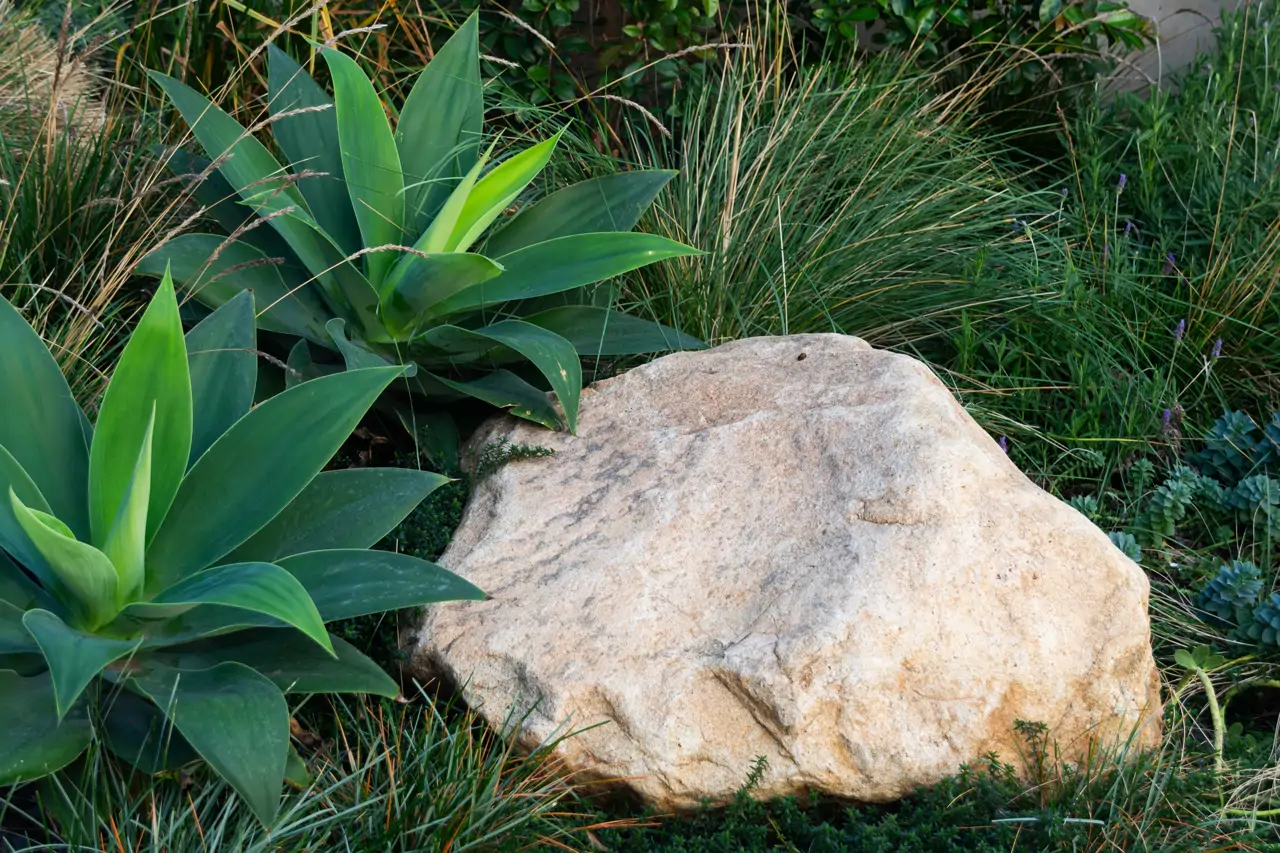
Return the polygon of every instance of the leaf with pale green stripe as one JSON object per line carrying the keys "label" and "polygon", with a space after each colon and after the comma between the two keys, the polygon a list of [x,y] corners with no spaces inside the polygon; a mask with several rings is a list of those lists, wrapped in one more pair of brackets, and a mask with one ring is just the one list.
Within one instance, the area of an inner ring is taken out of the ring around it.
{"label": "leaf with pale green stripe", "polygon": [[371,547],[383,538],[432,492],[451,480],[439,474],[403,468],[354,468],[322,472],[279,514],[264,528],[225,558],[229,562],[254,561],[272,562],[304,551]]}
{"label": "leaf with pale green stripe", "polygon": [[308,638],[293,630],[268,628],[242,631],[224,638],[165,649],[156,653],[158,658],[169,665],[186,669],[204,669],[223,661],[234,661],[250,667],[268,678],[285,693],[302,694],[329,693],[362,693],[393,697],[400,693],[397,684],[375,663],[348,643],[335,636],[330,636],[336,657],[322,651]]}
{"label": "leaf with pale green stripe", "polygon": [[485,594],[472,584],[439,565],[405,554],[377,550],[340,549],[308,552],[279,560],[278,565],[295,576],[306,589],[326,622],[404,608],[457,600],[485,600]]}
{"label": "leaf with pale green stripe", "polygon": [[221,437],[188,472],[164,524],[151,543],[147,556],[149,592],[158,592],[183,577],[212,564],[257,533],[304,489],[344,442],[379,395],[403,370],[397,366],[344,372],[302,383],[256,406]]}
{"label": "leaf with pale green stripe", "polygon": [[548,163],[564,131],[562,130],[550,138],[526,150],[511,156],[487,172],[470,191],[446,247],[450,251],[463,251],[472,245],[518,196]]}
{"label": "leaf with pale green stripe", "polygon": [[486,240],[483,251],[486,256],[497,258],[534,244],[575,234],[630,231],[659,192],[678,172],[662,170],[636,170],[582,181],[554,192],[521,211],[504,226]]}
{"label": "leaf with pale green stripe", "polygon": [[416,254],[406,254],[398,263],[385,283],[380,303],[381,316],[391,334],[397,337],[412,337],[433,315],[432,308],[450,296],[494,278],[503,272],[504,267],[481,255],[461,252],[442,252],[424,257]]}
{"label": "leaf with pale green stripe", "polygon": [[24,615],[23,624],[36,641],[48,664],[52,682],[58,718],[62,719],[74,705],[90,682],[108,665],[133,653],[142,641],[114,639],[74,630],[52,613],[42,610],[31,610]]}
{"label": "leaf with pale green stripe", "polygon": [[229,662],[204,670],[178,670],[150,661],[141,670],[130,674],[130,685],[144,693],[166,713],[189,745],[241,796],[263,822],[270,825],[277,813],[289,744],[289,710],[283,695],[271,681],[243,664]]}
{"label": "leaf with pale green stripe", "polygon": [[454,231],[466,206],[468,197],[480,176],[495,145],[491,145],[489,149],[457,184],[444,202],[435,218],[412,246],[417,252],[434,254],[447,251]]}
{"label": "leaf with pale green stripe", "polygon": [[332,98],[286,53],[273,44],[268,46],[268,87],[273,136],[295,172],[317,172],[325,174],[299,180],[298,186],[317,222],[332,238],[346,255],[361,249],[360,232],[345,184],[337,120]]}
{"label": "leaf with pale green stripe", "polygon": [[188,468],[233,424],[246,414],[252,406],[258,373],[254,297],[252,291],[242,291],[195,326],[186,336],[193,402],[193,433]]}
{"label": "leaf with pale green stripe", "polygon": [[94,630],[106,623],[118,612],[117,602],[119,581],[115,568],[105,554],[90,545],[77,541],[69,528],[54,516],[25,506],[14,491],[10,488],[8,502],[19,524],[68,594],[63,602],[71,611],[78,627]]}
{"label": "leaf with pale green stripe", "polygon": [[[334,49],[321,51],[332,75],[341,160],[351,204],[365,248],[407,243],[404,235],[405,205],[403,175],[395,141],[381,102],[371,82],[355,61]],[[369,282],[377,291],[395,258],[386,253],[375,252],[364,255]]]}
{"label": "leaf with pale green stripe", "polygon": [[[6,299],[0,296],[0,398],[3,402],[3,414],[0,418],[0,443],[23,469],[47,501],[51,512],[63,519],[78,536],[89,537],[89,526],[86,488],[89,453],[89,446],[82,425],[83,414],[75,401],[59,366],[40,337]],[[0,502],[8,495],[0,492]]]}
{"label": "leaf with pale green stripe", "polygon": [[665,351],[704,349],[705,345],[693,337],[661,324],[621,312],[593,306],[574,305],[550,309],[523,317],[525,321],[551,331],[569,341],[581,356],[607,356],[634,355]]}
{"label": "leaf with pale green stripe", "polygon": [[65,589],[39,550],[26,534],[8,498],[9,492],[13,491],[23,505],[50,514],[50,509],[42,494],[25,470],[4,447],[0,445],[0,548],[12,555],[39,579],[46,589],[64,598]]}
{"label": "leaf with pale green stripe", "polygon": [[407,226],[410,233],[422,234],[460,178],[469,172],[476,162],[483,131],[484,97],[479,65],[478,15],[473,13],[436,53],[418,77],[400,112],[395,135],[406,186]]}
{"label": "leaf with pale green stripe", "polygon": [[447,349],[452,345],[465,345],[471,340],[481,347],[487,342],[492,342],[518,353],[535,366],[547,379],[564,409],[566,422],[571,433],[575,431],[582,376],[578,354],[571,343],[556,334],[541,327],[518,320],[503,320],[476,330],[469,330],[447,325],[433,328],[420,337],[424,343]]}
{"label": "leaf with pale green stripe", "polygon": [[92,729],[87,712],[87,702],[81,702],[59,721],[54,697],[53,682],[48,672],[26,678],[13,671],[0,670],[0,695],[5,698],[6,713],[0,729],[0,785],[8,785],[35,779],[48,775],[66,766],[82,753],[92,740]]}
{"label": "leaf with pale green stripe", "polygon": [[154,411],[154,434],[150,468],[150,492],[146,528],[148,539],[159,528],[186,471],[192,435],[192,398],[185,343],[171,278],[166,274],[123,350],[102,401],[90,455],[89,492],[92,543],[101,547],[107,538],[128,489],[150,419]]}
{"label": "leaf with pale green stripe", "polygon": [[155,410],[154,404],[143,441],[124,496],[102,549],[115,568],[118,579],[116,607],[121,608],[141,594],[145,576],[146,539],[151,480]]}
{"label": "leaf with pale green stripe", "polygon": [[526,299],[564,291],[590,284],[666,259],[700,254],[697,250],[667,238],[635,232],[570,235],[532,245],[506,255],[501,261],[507,270],[496,278],[451,296],[438,305],[436,311],[441,314],[470,311],[495,303]]}
{"label": "leaf with pale green stripe", "polygon": [[258,315],[257,322],[263,329],[305,337],[318,343],[326,341],[323,325],[330,312],[304,279],[285,281],[282,271],[292,274],[291,270],[273,262],[257,248],[243,241],[231,241],[214,234],[184,234],[169,241],[143,258],[136,269],[139,274],[162,275],[167,266],[186,292],[211,308],[219,308],[244,291],[252,291]]}

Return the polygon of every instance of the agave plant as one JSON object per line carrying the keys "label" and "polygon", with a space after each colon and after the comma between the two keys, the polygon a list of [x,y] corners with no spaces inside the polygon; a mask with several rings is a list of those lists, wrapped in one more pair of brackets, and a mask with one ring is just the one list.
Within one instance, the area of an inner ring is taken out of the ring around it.
{"label": "agave plant", "polygon": [[360,692],[394,696],[398,686],[368,658],[324,629],[327,621],[443,600],[483,598],[481,591],[434,564],[405,555],[368,550],[445,478],[402,468],[320,471],[401,367],[362,368],[303,382],[251,409],[257,373],[253,294],[239,293],[183,337],[173,285],[167,275],[123,351],[92,426],[43,341],[5,299],[0,303],[0,574],[0,785],[42,777],[74,761],[95,737],[116,755],[150,772],[202,758],[235,788],[265,822],[273,819],[291,751],[286,693]]}
{"label": "agave plant", "polygon": [[410,390],[438,401],[474,397],[552,427],[560,421],[545,392],[504,366],[522,362],[531,364],[560,399],[569,430],[574,429],[582,380],[580,356],[620,356],[700,346],[699,342],[666,327],[592,303],[583,287],[660,260],[697,253],[679,242],[630,230],[672,173],[639,170],[583,182],[555,192],[494,228],[547,164],[561,134],[492,165],[493,145],[481,153],[483,90],[479,74],[477,24],[474,14],[417,77],[393,130],[374,87],[355,61],[331,47],[321,51],[335,85],[333,99],[280,49],[270,49],[268,70],[270,122],[278,149],[289,161],[287,170],[250,132],[198,93],[164,74],[152,73],[212,160],[177,156],[179,172],[208,174],[197,191],[227,234],[187,234],[168,242],[142,263],[141,270],[157,274],[171,264],[175,278],[201,302],[214,308],[246,288],[259,294],[261,327],[300,338],[289,362],[303,374],[313,368],[306,341],[339,354],[347,368],[390,362],[413,365],[406,381]]}

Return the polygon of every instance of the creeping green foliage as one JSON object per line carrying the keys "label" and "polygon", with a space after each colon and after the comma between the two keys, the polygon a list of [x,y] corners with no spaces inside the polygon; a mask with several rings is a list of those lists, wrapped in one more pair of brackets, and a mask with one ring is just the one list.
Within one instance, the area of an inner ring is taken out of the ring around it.
{"label": "creeping green foliage", "polygon": [[446,478],[409,469],[322,470],[382,391],[404,369],[383,365],[310,380],[252,408],[257,373],[253,293],[239,293],[183,337],[173,286],[167,274],[125,348],[91,426],[42,340],[6,300],[0,304],[0,570],[0,785],[40,778],[76,760],[93,738],[146,772],[203,760],[238,792],[265,823],[274,819],[290,753],[288,693],[397,693],[397,685],[363,654],[325,631],[325,622],[406,606],[483,596],[475,587],[434,564],[409,556],[367,550]]}
{"label": "creeping green foliage", "polygon": [[1198,476],[1193,470],[1185,466],[1180,466],[1174,470],[1166,481],[1157,488],[1148,500],[1146,508],[1137,525],[1139,535],[1152,545],[1175,535],[1178,526],[1186,516],[1194,501]]}
{"label": "creeping green foliage", "polygon": [[298,338],[289,365],[304,375],[398,363],[409,367],[396,387],[438,406],[471,397],[550,427],[562,422],[542,387],[556,392],[567,428],[574,430],[582,380],[581,357],[622,356],[701,346],[698,342],[666,327],[612,310],[612,292],[593,284],[655,262],[697,253],[675,240],[630,231],[672,173],[636,171],[610,175],[564,188],[506,219],[552,156],[561,134],[495,163],[493,145],[482,147],[483,88],[478,65],[477,20],[474,14],[420,73],[392,128],[374,85],[355,61],[331,47],[321,51],[335,88],[332,98],[286,53],[271,48],[268,71],[270,122],[287,167],[236,121],[189,87],[161,73],[151,75],[186,119],[210,160],[175,154],[176,169],[204,174],[197,193],[228,235],[186,234],[169,241],[146,258],[139,269],[156,275],[170,264],[179,283],[211,308],[252,287],[263,305],[259,326]]}
{"label": "creeping green foliage", "polygon": [[1113,531],[1107,534],[1112,543],[1128,557],[1135,562],[1140,562],[1142,557],[1142,551],[1136,539],[1131,533],[1123,531]]}
{"label": "creeping green foliage", "polygon": [[1205,448],[1187,458],[1189,463],[1224,484],[1235,483],[1255,473],[1266,470],[1280,460],[1280,413],[1275,414],[1264,430],[1245,412],[1234,411],[1223,416],[1214,424],[1205,440]]}
{"label": "creeping green foliage", "polygon": [[1257,606],[1261,597],[1263,584],[1259,568],[1250,561],[1233,560],[1222,565],[1218,572],[1196,596],[1196,606],[1207,614],[1221,626],[1229,628],[1247,624],[1251,621],[1253,608]]}

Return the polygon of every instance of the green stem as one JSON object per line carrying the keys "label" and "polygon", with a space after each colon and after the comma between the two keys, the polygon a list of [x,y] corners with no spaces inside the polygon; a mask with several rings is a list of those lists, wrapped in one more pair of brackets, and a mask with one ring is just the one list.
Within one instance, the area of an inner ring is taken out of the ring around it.
{"label": "green stem", "polygon": [[1198,667],[1195,671],[1204,688],[1214,729],[1215,770],[1221,776],[1225,771],[1225,765],[1223,756],[1225,727],[1223,715],[1211,680],[1207,671]]}

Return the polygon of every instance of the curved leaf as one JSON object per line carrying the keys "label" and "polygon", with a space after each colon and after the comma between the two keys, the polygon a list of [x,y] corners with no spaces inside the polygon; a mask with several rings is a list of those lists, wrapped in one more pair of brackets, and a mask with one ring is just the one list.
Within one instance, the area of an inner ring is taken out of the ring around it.
{"label": "curved leaf", "polygon": [[298,495],[332,457],[382,391],[403,370],[397,367],[351,371],[322,377],[298,385],[258,405],[226,432],[194,465],[183,482],[165,523],[152,541],[148,554],[148,591],[158,591],[220,559],[264,527]]}
{"label": "curved leaf", "polygon": [[154,440],[155,410],[153,406],[141,447],[122,501],[102,549],[115,568],[118,580],[116,607],[121,608],[141,593],[145,576],[145,555]]}
{"label": "curved leaf", "polygon": [[26,678],[13,671],[0,670],[0,718],[5,722],[0,728],[0,785],[8,785],[43,777],[66,766],[82,753],[91,740],[92,732],[85,703],[81,702],[59,721],[54,696],[52,680],[48,673]]}
{"label": "curved leaf", "polygon": [[39,336],[4,298],[0,296],[0,400],[4,400],[4,415],[0,419],[0,443],[25,471],[47,501],[51,512],[61,518],[79,535],[88,538],[89,526],[87,495],[89,443],[82,426],[83,414],[74,399],[60,368]]}
{"label": "curved leaf", "polygon": [[[58,608],[48,594],[29,578],[25,572],[0,550],[0,601],[9,604],[21,612],[38,607],[52,610],[56,612]],[[5,505],[0,501],[0,508]]]}
{"label": "curved leaf", "polygon": [[130,683],[164,711],[192,748],[243,797],[261,821],[268,825],[274,820],[279,803],[289,742],[289,711],[284,697],[272,682],[245,665],[229,662],[204,670],[177,670],[150,661],[144,669],[130,675]]}
{"label": "curved leaf", "polygon": [[342,549],[309,552],[279,560],[278,565],[295,576],[308,591],[325,621],[332,621],[398,609],[454,600],[485,600],[485,594],[472,584],[441,566],[406,554],[374,550]]}
{"label": "curved leaf", "polygon": [[435,312],[440,315],[475,310],[487,305],[556,293],[597,282],[664,259],[699,254],[697,250],[666,238],[636,232],[617,232],[571,235],[528,246],[504,256],[502,262],[507,271],[494,279],[456,294],[441,302]]}
{"label": "curved leaf", "polygon": [[252,405],[257,381],[256,331],[253,292],[243,290],[195,326],[186,336],[193,402],[193,433],[188,468],[228,429],[249,411]]}
{"label": "curved leaf", "polygon": [[332,314],[303,280],[287,284],[278,265],[256,248],[242,241],[227,242],[225,238],[211,234],[184,234],[169,241],[143,258],[136,269],[140,274],[161,275],[167,266],[186,292],[211,308],[219,308],[244,291],[252,291],[259,315],[256,322],[264,329],[304,337],[319,343],[325,340],[324,323]]}
{"label": "curved leaf", "polygon": [[317,223],[331,236],[345,255],[361,249],[360,233],[345,183],[336,112],[332,100],[301,66],[272,43],[268,48],[268,86],[273,135],[295,173],[310,171],[325,174],[300,180],[297,186],[308,204]]}
{"label": "curved leaf", "polygon": [[[335,93],[337,131],[347,190],[364,245],[368,248],[407,242],[403,229],[405,213],[404,183],[399,156],[388,120],[372,83],[355,61],[334,49],[321,51],[331,72]],[[368,282],[377,291],[395,259],[382,251],[365,255]]]}
{"label": "curved leaf", "polygon": [[425,256],[407,254],[398,262],[385,283],[380,303],[381,316],[388,330],[395,337],[406,338],[412,336],[432,315],[432,308],[450,296],[498,276],[503,272],[504,267],[481,255],[459,252],[445,252]]}
{"label": "curved leaf", "polygon": [[144,620],[178,615],[195,606],[211,604],[251,611],[279,620],[298,629],[331,653],[328,636],[316,607],[304,588],[288,573],[273,564],[261,562],[248,562],[218,566],[187,576],[148,601],[132,604],[124,610],[127,617]]}
{"label": "curved leaf", "polygon": [[666,326],[621,312],[593,306],[566,306],[547,310],[524,317],[525,322],[542,327],[568,340],[580,355],[598,357],[642,354],[667,351],[704,349],[705,345],[697,339]]}
{"label": "curved leaf", "polygon": [[24,615],[23,624],[39,646],[49,666],[58,718],[62,720],[92,680],[108,665],[130,654],[140,646],[140,640],[120,640],[103,637],[74,630],[53,614],[43,610],[31,610]]}
{"label": "curved leaf", "polygon": [[[361,345],[348,340],[345,330],[345,321],[335,317],[326,324],[326,328],[334,345],[342,356],[346,370],[393,366],[392,362]],[[416,365],[410,364],[403,365],[406,377],[416,373]]]}
{"label": "curved leaf", "polygon": [[519,213],[506,225],[487,239],[483,253],[494,259],[537,243],[576,234],[630,231],[659,192],[678,172],[661,170],[640,170],[605,176],[580,182],[552,193]]}
{"label": "curved leaf", "polygon": [[0,655],[39,654],[39,648],[31,634],[23,625],[24,609],[14,605],[5,600],[0,600]]}
{"label": "curved leaf", "polygon": [[436,54],[420,74],[402,108],[396,128],[395,139],[404,176],[407,213],[406,224],[411,234],[422,234],[461,176],[467,174],[476,163],[483,127],[483,90],[479,67],[478,15],[473,13]]}
{"label": "curved leaf", "polygon": [[148,775],[177,769],[200,758],[181,734],[175,731],[165,715],[153,703],[129,690],[116,688],[102,703],[104,714],[100,733],[105,744],[112,753]]}
{"label": "curved leaf", "polygon": [[65,599],[68,594],[58,577],[22,527],[10,501],[6,499],[11,489],[25,506],[50,514],[50,508],[38,488],[22,467],[4,447],[0,445],[0,548],[9,553],[37,577],[45,589]]}
{"label": "curved leaf", "polygon": [[479,399],[495,407],[508,409],[512,415],[541,424],[552,429],[558,429],[561,425],[559,417],[546,392],[539,389],[507,370],[495,370],[477,379],[469,381],[457,381],[422,371],[417,379],[412,380],[425,396],[432,396],[432,389],[426,386],[424,379],[439,384],[459,394]]}
{"label": "curved leaf", "polygon": [[372,547],[392,530],[427,496],[450,479],[439,474],[402,468],[354,468],[322,472],[269,524],[226,557],[227,562],[257,561],[272,562],[305,551]]}
{"label": "curved leaf", "polygon": [[485,174],[467,194],[465,203],[454,226],[446,249],[450,251],[466,251],[545,167],[564,131],[562,129],[551,138],[509,157]]}

